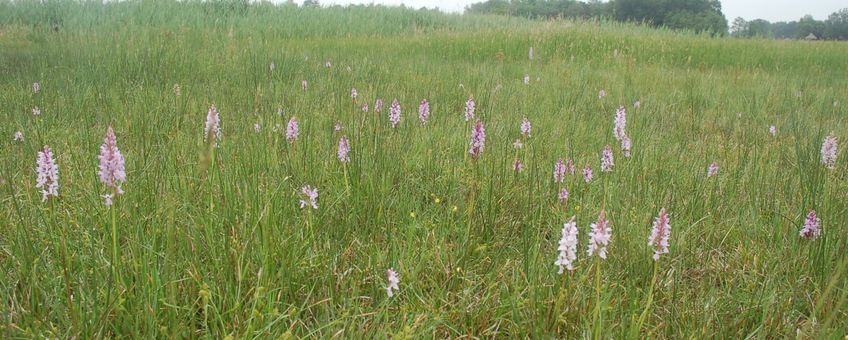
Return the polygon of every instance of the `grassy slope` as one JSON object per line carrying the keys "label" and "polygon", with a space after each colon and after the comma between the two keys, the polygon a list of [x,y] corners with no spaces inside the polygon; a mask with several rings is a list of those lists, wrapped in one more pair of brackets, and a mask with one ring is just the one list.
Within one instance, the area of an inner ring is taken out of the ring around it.
{"label": "grassy slope", "polygon": [[[662,206],[672,213],[671,253],[662,259],[653,308],[642,334],[661,338],[770,336],[838,336],[846,333],[846,156],[843,151],[834,172],[819,165],[819,145],[830,130],[846,141],[848,44],[716,39],[610,23],[535,22],[497,17],[465,17],[379,8],[316,10],[139,3],[108,6],[53,3],[44,6],[0,4],[0,128],[2,203],[0,210],[0,315],[4,337],[115,334],[153,337],[222,336],[384,336],[536,335],[587,336],[593,331],[594,265],[584,255],[588,227],[604,205],[614,229],[609,258],[603,265],[603,333],[614,338],[626,337],[644,307],[653,266],[646,243],[652,218]],[[112,305],[110,212],[102,206],[96,172],[98,146],[108,124],[114,126],[128,164],[127,194],[118,199],[120,299]],[[61,169],[61,199],[45,205],[34,185],[33,160],[44,142],[54,147]],[[558,276],[553,264],[562,223],[575,214],[580,228],[579,262],[573,275]],[[587,185],[574,175],[565,181],[572,195],[567,207],[558,204],[550,170],[558,157],[595,167],[597,180]],[[467,96],[474,95],[488,135],[486,154],[475,165],[466,159],[469,126],[460,118]],[[202,125],[210,103],[221,109],[224,137],[211,178],[204,170]],[[612,119],[617,106],[627,105],[634,157],[623,159],[612,135]],[[335,156],[334,121],[340,120],[353,145],[349,192]],[[517,153],[511,146],[523,115],[535,124],[527,147],[518,153],[528,168],[517,176],[509,169]],[[811,243],[797,237],[805,213],[814,207],[824,221],[824,237]],[[307,182],[320,188],[320,210],[298,209],[299,188]],[[301,121],[301,140],[290,146],[274,127],[293,115]],[[599,152],[608,143],[617,151],[614,172],[599,174]],[[400,295],[387,301],[384,290],[387,267],[400,271]],[[386,113],[393,97],[403,105],[403,120],[398,130],[389,130]],[[68,308],[60,240],[65,239],[74,309]],[[425,97],[431,102],[432,121],[424,128],[416,120],[417,103]],[[365,115],[349,99],[352,86],[373,110]],[[722,167],[718,178],[705,179],[706,166],[715,159]],[[373,113],[375,97],[387,102],[382,114]],[[17,129],[27,134],[24,144],[10,141]],[[34,105],[45,113],[37,120],[28,113]],[[29,92],[35,80],[43,85],[40,95]],[[535,46],[536,60],[527,61],[528,47]],[[779,131],[774,139],[766,132],[773,123]],[[173,84],[181,84],[182,96],[173,96]],[[528,87],[520,81],[526,72],[533,78]],[[309,91],[300,90],[300,80],[309,80]],[[599,101],[600,88],[610,95]],[[642,109],[630,108],[640,98]]]}

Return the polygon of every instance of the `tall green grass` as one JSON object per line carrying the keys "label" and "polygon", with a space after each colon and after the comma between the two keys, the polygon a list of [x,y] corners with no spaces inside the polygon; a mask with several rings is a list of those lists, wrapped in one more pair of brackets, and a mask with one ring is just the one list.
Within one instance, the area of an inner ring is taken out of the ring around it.
{"label": "tall green grass", "polygon": [[[819,164],[821,141],[831,131],[846,142],[848,45],[838,43],[723,39],[607,22],[535,21],[489,16],[464,16],[379,7],[314,9],[224,2],[4,2],[0,2],[0,203],[0,333],[5,338],[52,337],[260,338],[279,337],[589,337],[597,330],[602,338],[712,338],[839,337],[848,332],[846,309],[846,153],[841,151],[835,171]],[[112,259],[112,217],[99,195],[107,192],[96,177],[98,147],[109,124],[127,160],[126,194],[115,201],[118,261]],[[61,198],[43,204],[35,183],[35,154],[46,143],[55,150],[60,168]],[[585,257],[588,228],[604,208],[614,234],[596,292],[594,259]],[[580,229],[579,260],[575,272],[557,276],[556,249],[562,224],[575,215]],[[672,213],[671,253],[661,259],[651,294],[654,267],[647,241],[652,220],[662,206]],[[566,206],[559,203],[551,172],[559,157],[594,167],[596,180],[588,185],[573,175],[564,184],[572,194]],[[474,163],[467,157],[470,126],[462,117],[465,100],[473,94],[488,136],[485,153]],[[203,139],[204,114],[212,103],[220,110],[224,137],[211,159]],[[612,135],[612,122],[617,106],[626,105],[633,157],[623,158]],[[823,237],[812,242],[797,234],[809,209],[816,209],[823,221]],[[307,183],[320,190],[319,210],[299,209],[300,188]],[[352,160],[345,171],[334,155],[341,134],[351,138]],[[523,116],[533,122],[533,133],[520,152],[511,148]],[[606,143],[615,146],[616,165],[612,173],[599,173],[599,155]],[[391,266],[401,274],[399,295],[387,299],[385,270]],[[404,115],[398,129],[388,127],[388,105],[397,97]],[[292,115],[300,120],[301,140],[286,143],[284,127]],[[417,120],[417,104],[426,97],[431,104],[431,122],[422,127]],[[706,167],[714,160],[722,167],[717,178],[706,178]],[[525,162],[525,171],[516,175],[510,167],[517,156]],[[386,102],[381,114],[372,110],[377,97]],[[11,141],[18,129],[27,137],[23,143]],[[353,87],[360,93],[357,104],[349,98]],[[31,83],[40,82],[41,93],[32,94]],[[35,105],[44,112],[37,118],[29,113]],[[340,134],[332,129],[337,120],[344,126]],[[532,45],[537,58],[526,58]]]}

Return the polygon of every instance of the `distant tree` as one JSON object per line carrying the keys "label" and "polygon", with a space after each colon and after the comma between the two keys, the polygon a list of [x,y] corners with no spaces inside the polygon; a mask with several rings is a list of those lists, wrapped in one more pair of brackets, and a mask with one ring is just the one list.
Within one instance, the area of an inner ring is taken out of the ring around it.
{"label": "distant tree", "polygon": [[481,13],[511,15],[532,18],[587,18],[610,17],[620,21],[642,22],[650,25],[692,30],[700,32],[708,32],[718,35],[723,35],[727,33],[727,21],[721,10],[721,3],[717,0],[612,0],[605,2],[598,0],[579,1],[575,0],[488,0],[466,6],[466,11],[470,13]]}
{"label": "distant tree", "polygon": [[581,2],[580,4],[583,9],[583,17],[612,17],[613,11],[613,4],[609,2],[602,2],[599,0],[590,0],[585,3]]}
{"label": "distant tree", "polygon": [[766,37],[771,36],[771,27],[770,29],[771,23],[763,19],[756,19],[748,22],[748,26],[747,37]]}
{"label": "distant tree", "polygon": [[302,7],[307,8],[315,8],[320,7],[320,5],[319,1],[315,0],[305,0],[303,3]]}
{"label": "distant tree", "polygon": [[717,0],[613,0],[613,7],[616,20],[642,22],[660,26],[666,26],[671,28],[688,29],[696,31],[707,31],[719,35],[726,34],[728,28],[726,19],[721,10],[721,3]]}
{"label": "distant tree", "polygon": [[472,4],[466,7],[466,11],[472,13],[494,14],[505,15],[509,15],[513,14],[511,11],[511,5],[509,1],[505,0],[488,0],[488,1],[477,3]]}
{"label": "distant tree", "polygon": [[819,38],[823,38],[826,27],[825,23],[821,21],[816,20],[810,15],[806,15],[798,20],[798,26],[796,38],[803,39],[809,35],[812,34]]}
{"label": "distant tree", "polygon": [[748,22],[744,19],[740,17],[736,17],[732,22],[730,29],[731,35],[735,37],[748,37]]}
{"label": "distant tree", "polygon": [[727,31],[727,21],[720,13],[710,12],[703,12],[697,13],[685,10],[669,13],[664,20],[664,26],[671,28],[692,30],[698,32],[708,32],[714,35],[724,35]]}
{"label": "distant tree", "polygon": [[842,40],[848,40],[848,8],[844,8],[840,10],[829,15],[829,16],[826,22],[826,27],[825,36],[827,39]]}
{"label": "distant tree", "polygon": [[614,0],[613,5],[616,19],[622,21],[628,21],[641,22],[659,25],[662,24],[663,15],[659,15],[664,8],[663,4],[664,0]]}
{"label": "distant tree", "polygon": [[779,22],[771,23],[770,26],[771,33],[773,38],[780,39],[792,39],[798,36],[798,21],[792,21],[790,22]]}
{"label": "distant tree", "polygon": [[611,16],[611,6],[607,3],[601,2],[597,0],[591,0],[587,2],[572,0],[489,0],[482,2],[473,4],[466,7],[466,11],[470,13],[484,13],[489,14],[512,15],[531,18],[581,18]]}

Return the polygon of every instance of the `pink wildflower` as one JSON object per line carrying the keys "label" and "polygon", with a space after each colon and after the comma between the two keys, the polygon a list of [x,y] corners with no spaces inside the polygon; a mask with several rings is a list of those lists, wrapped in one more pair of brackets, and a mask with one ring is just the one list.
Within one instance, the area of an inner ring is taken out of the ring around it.
{"label": "pink wildflower", "polygon": [[363,113],[365,113],[369,112],[369,107],[368,103],[364,103],[362,106],[362,109],[361,109]]}
{"label": "pink wildflower", "polygon": [[530,79],[530,78],[529,74],[525,74],[523,78],[523,81],[524,85],[529,85]]}
{"label": "pink wildflower", "polygon": [[37,166],[36,170],[37,174],[37,179],[36,188],[42,189],[42,201],[46,201],[49,196],[53,196],[58,197],[59,182],[59,170],[53,155],[53,153],[49,146],[45,145],[42,151],[38,152],[37,159]]}
{"label": "pink wildflower", "polygon": [[429,105],[428,101],[425,99],[420,102],[420,103],[418,111],[419,115],[419,118],[422,124],[422,125],[426,125],[429,119],[430,111]]}
{"label": "pink wildflower", "polygon": [[24,136],[22,132],[21,131],[17,131],[14,133],[13,140],[14,141],[24,141]]}
{"label": "pink wildflower", "polygon": [[773,137],[776,136],[777,130],[776,131],[776,126],[772,125],[769,128],[769,132]]}
{"label": "pink wildflower", "polygon": [[466,101],[465,108],[465,121],[469,121],[473,119],[474,119],[476,106],[473,96],[469,96],[468,100]]}
{"label": "pink wildflower", "polygon": [[655,261],[659,260],[661,254],[667,254],[669,245],[668,241],[671,230],[671,226],[669,222],[669,218],[664,208],[662,208],[659,213],[658,217],[654,220],[652,231],[648,241],[648,246],[652,246],[655,248],[653,258]]}
{"label": "pink wildflower", "polygon": [[387,276],[388,284],[386,288],[387,294],[389,298],[394,297],[394,291],[399,289],[399,278],[397,273],[394,269],[390,268],[387,271]]}
{"label": "pink wildflower", "polygon": [[565,164],[565,172],[570,175],[574,175],[575,173],[575,167],[573,161],[570,159],[568,159]]}
{"label": "pink wildflower", "polygon": [[601,172],[611,172],[614,165],[613,155],[612,150],[610,145],[606,145],[602,153],[601,166]]}
{"label": "pink wildflower", "polygon": [[476,159],[481,155],[485,147],[485,138],[486,140],[485,129],[483,123],[478,118],[472,130],[470,146],[470,150],[469,151],[473,158]]}
{"label": "pink wildflower", "polygon": [[40,108],[36,106],[37,107],[32,108],[32,110],[31,111],[34,116],[40,116],[42,112],[41,112]]}
{"label": "pink wildflower", "polygon": [[297,117],[292,116],[289,121],[287,125],[286,133],[286,137],[287,141],[291,143],[295,142],[298,138],[299,134],[299,129],[298,122],[296,118]]}
{"label": "pink wildflower", "polygon": [[800,236],[805,239],[809,240],[813,240],[819,237],[821,233],[820,226],[821,220],[817,216],[815,210],[810,210],[806,218],[805,225],[800,231]]}
{"label": "pink wildflower", "polygon": [[355,102],[357,98],[357,92],[356,88],[352,88],[351,93],[351,97]]}
{"label": "pink wildflower", "polygon": [[631,155],[631,143],[630,138],[626,135],[622,137],[621,143],[621,147],[624,157],[630,157]]}
{"label": "pink wildflower", "polygon": [[204,141],[214,142],[216,146],[220,140],[222,136],[220,125],[220,119],[219,114],[215,106],[211,105],[208,111],[204,131],[205,133],[204,137]]}
{"label": "pink wildflower", "polygon": [[339,132],[343,129],[342,125],[340,121],[336,121],[335,125],[334,126],[334,132]]}
{"label": "pink wildflower", "polygon": [[707,170],[707,177],[712,177],[717,175],[719,170],[719,165],[714,160],[709,166]]}
{"label": "pink wildflower", "polygon": [[374,111],[377,113],[381,113],[383,105],[383,102],[380,98],[376,99],[374,106]]}
{"label": "pink wildflower", "polygon": [[306,185],[302,187],[301,191],[305,199],[300,199],[300,208],[304,208],[309,206],[313,209],[318,209],[317,201],[318,199],[318,189],[313,187]]}
{"label": "pink wildflower", "polygon": [[614,122],[614,136],[616,140],[621,141],[626,135],[626,110],[624,106],[620,106],[616,111]]}
{"label": "pink wildflower", "polygon": [[563,203],[567,201],[569,197],[569,191],[565,188],[561,188],[560,192],[559,190],[558,198],[560,203]]}
{"label": "pink wildflower", "polygon": [[36,94],[40,92],[40,84],[38,82],[34,82],[32,85],[32,92]]}
{"label": "pink wildflower", "polygon": [[831,132],[824,140],[821,150],[821,162],[829,169],[834,169],[836,165],[837,151],[837,137]]}
{"label": "pink wildflower", "polygon": [[583,170],[583,176],[584,180],[586,183],[590,183],[592,181],[593,177],[593,172],[589,164],[587,163]]}
{"label": "pink wildflower", "polygon": [[513,165],[513,170],[518,173],[522,172],[524,168],[524,166],[520,159],[516,159]]}
{"label": "pink wildflower", "polygon": [[603,99],[607,95],[605,91],[606,90],[601,89],[598,94],[598,98],[601,99]]}
{"label": "pink wildflower", "polygon": [[587,252],[588,256],[592,256],[596,255],[603,259],[606,259],[606,248],[609,243],[611,236],[611,228],[608,224],[608,222],[605,217],[605,213],[603,209],[599,215],[598,220],[590,226],[591,230],[589,234],[589,242]]}
{"label": "pink wildflower", "polygon": [[574,270],[573,264],[577,257],[577,252],[578,232],[577,225],[575,221],[575,217],[572,217],[569,221],[563,225],[561,236],[558,246],[559,254],[555,263],[559,268],[558,274],[562,274],[566,268],[570,271]]}
{"label": "pink wildflower", "polygon": [[529,138],[530,137],[531,129],[531,124],[529,120],[525,117],[524,117],[520,126],[520,129],[522,136]]}
{"label": "pink wildflower", "polygon": [[555,183],[559,183],[563,182],[565,174],[566,174],[566,169],[562,159],[559,159],[555,164],[554,168],[553,175],[555,182]]}
{"label": "pink wildflower", "polygon": [[392,126],[392,128],[396,128],[401,119],[401,109],[400,105],[397,100],[398,99],[394,99],[390,107],[389,119]]}
{"label": "pink wildflower", "polygon": [[512,144],[514,148],[519,149],[523,147],[523,144],[521,140],[520,139],[516,139]]}
{"label": "pink wildflower", "polygon": [[[101,183],[105,185],[112,190],[117,195],[123,194],[121,184],[126,181],[125,164],[124,158],[117,146],[117,140],[111,125],[107,130],[106,135],[104,139],[104,143],[100,146],[99,165],[98,175]],[[106,199],[107,206],[111,204],[111,199]]]}
{"label": "pink wildflower", "polygon": [[339,160],[343,163],[349,163],[350,161],[349,155],[350,149],[348,138],[346,136],[342,136],[339,141],[338,148],[338,152],[337,152]]}

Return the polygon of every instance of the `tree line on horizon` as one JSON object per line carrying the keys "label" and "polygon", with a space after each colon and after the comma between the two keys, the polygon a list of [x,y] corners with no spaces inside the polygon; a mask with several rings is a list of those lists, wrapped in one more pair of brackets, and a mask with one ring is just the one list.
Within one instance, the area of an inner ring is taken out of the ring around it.
{"label": "tree line on horizon", "polygon": [[815,37],[815,39],[838,40],[848,40],[848,8],[847,7],[830,14],[826,20],[817,20],[810,15],[806,15],[796,21],[787,21],[772,22],[762,19],[758,19],[747,21],[740,17],[734,19],[730,28],[730,32],[731,36],[748,38],[753,37],[758,37],[780,39],[802,39]]}
{"label": "tree line on horizon", "polygon": [[491,14],[515,16],[537,19],[554,19],[558,18],[581,19],[610,19],[623,22],[638,22],[653,26],[704,32],[716,36],[753,37],[764,37],[780,39],[799,39],[806,38],[813,34],[817,39],[840,40],[848,40],[848,7],[833,13],[824,21],[816,20],[808,14],[797,21],[771,23],[762,19],[747,21],[742,18],[735,18],[730,26],[724,14],[719,0],[612,0],[605,2],[598,0],[581,1],[575,0],[487,0],[466,6],[466,13]]}

